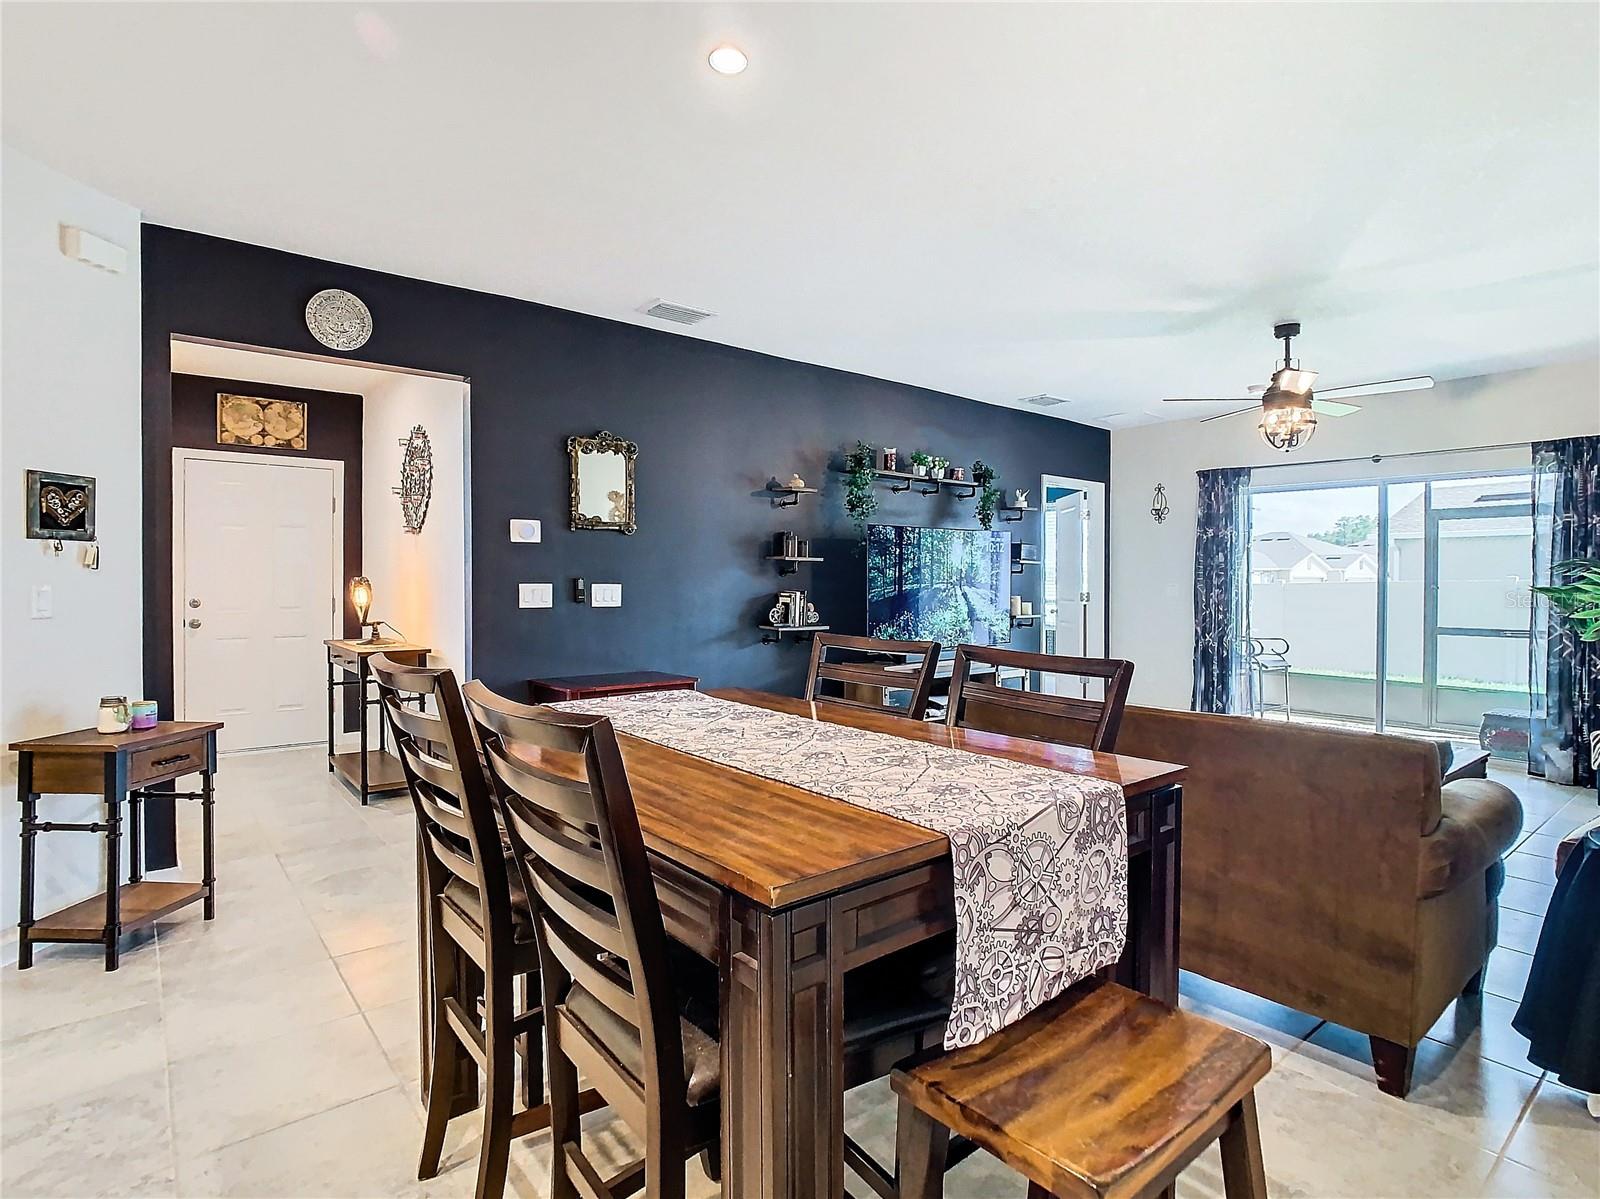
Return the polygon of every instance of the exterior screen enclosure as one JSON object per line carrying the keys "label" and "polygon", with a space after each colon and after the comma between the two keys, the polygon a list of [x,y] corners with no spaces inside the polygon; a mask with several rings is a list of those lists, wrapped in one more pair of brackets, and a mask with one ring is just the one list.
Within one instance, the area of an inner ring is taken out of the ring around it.
{"label": "exterior screen enclosure", "polygon": [[871,637],[908,640],[934,640],[949,648],[961,643],[995,645],[1010,642],[1009,604],[1011,591],[1010,534],[995,531],[874,525],[868,527],[868,632]]}

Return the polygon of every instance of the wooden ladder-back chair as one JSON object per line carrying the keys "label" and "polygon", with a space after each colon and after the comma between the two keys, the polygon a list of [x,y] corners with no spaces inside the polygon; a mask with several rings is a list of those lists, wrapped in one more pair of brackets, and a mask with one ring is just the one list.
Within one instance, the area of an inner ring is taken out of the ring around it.
{"label": "wooden ladder-back chair", "polygon": [[[1132,662],[1118,659],[1085,659],[962,644],[956,651],[947,716],[948,725],[1087,748],[1099,752],[1113,752],[1134,670]],[[1007,667],[1048,675],[1098,680],[1104,683],[1103,700],[1009,688],[972,677],[972,664]]]}
{"label": "wooden ladder-back chair", "polygon": [[[684,1163],[699,1151],[714,1172],[719,1133],[720,1047],[715,1037],[683,1016],[660,905],[616,735],[608,719],[509,701],[474,681],[464,690],[497,788],[506,827],[529,888],[544,983],[553,1135],[552,1199],[617,1199],[642,1187],[651,1199],[680,1199],[685,1193]],[[595,1091],[644,1140],[645,1157],[604,1179],[582,1149],[576,1073],[579,1068]]]}
{"label": "wooden ladder-back chair", "polygon": [[[919,721],[925,717],[941,649],[939,642],[890,640],[846,635],[814,634],[804,698],[812,702],[895,712]],[[886,696],[889,690],[909,690],[910,700],[904,708],[887,704]],[[843,695],[821,694],[823,684],[839,684]],[[864,689],[876,699],[852,695],[852,689]],[[830,660],[830,650],[851,656],[842,660]],[[878,659],[893,656],[902,662],[891,664]],[[910,662],[920,654],[920,663]]]}
{"label": "wooden ladder-back chair", "polygon": [[[418,818],[425,964],[419,990],[426,1009],[423,1043],[432,1045],[426,1069],[427,1117],[418,1173],[424,1179],[436,1176],[448,1119],[476,1108],[478,1069],[485,1074],[484,1124],[476,1189],[477,1199],[498,1199],[505,1183],[511,1139],[548,1126],[550,1108],[541,1102],[543,1067],[538,1039],[543,1017],[538,1003],[538,956],[526,893],[502,842],[492,793],[455,676],[447,669],[402,665],[378,654],[370,663]],[[523,1058],[523,1112],[514,1112],[515,1057]],[[420,697],[431,698],[435,712],[407,706]],[[515,992],[521,990],[523,1012],[516,1012]]]}

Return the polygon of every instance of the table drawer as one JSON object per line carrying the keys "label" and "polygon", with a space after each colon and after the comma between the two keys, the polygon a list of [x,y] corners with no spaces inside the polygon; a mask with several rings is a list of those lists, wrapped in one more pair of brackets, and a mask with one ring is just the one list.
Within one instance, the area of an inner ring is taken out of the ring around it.
{"label": "table drawer", "polygon": [[208,761],[208,739],[204,735],[187,740],[135,752],[131,757],[129,768],[129,786],[139,786],[168,780],[205,769]]}

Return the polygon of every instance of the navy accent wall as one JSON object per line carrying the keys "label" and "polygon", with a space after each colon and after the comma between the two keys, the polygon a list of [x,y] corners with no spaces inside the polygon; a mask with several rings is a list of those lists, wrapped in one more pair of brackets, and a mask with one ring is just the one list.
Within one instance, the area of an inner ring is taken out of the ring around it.
{"label": "navy accent wall", "polygon": [[[319,289],[338,286],[358,294],[374,313],[374,334],[352,359],[469,377],[472,586],[472,669],[491,686],[520,697],[530,676],[651,668],[699,675],[706,687],[742,685],[797,694],[805,667],[805,644],[762,645],[757,627],[779,588],[805,587],[835,631],[864,631],[866,565],[842,506],[843,477],[830,468],[856,439],[943,454],[962,466],[980,458],[998,469],[1003,487],[1027,486],[1036,504],[1041,472],[1107,481],[1110,435],[1101,429],[519,300],[376,272],[149,224],[143,229],[147,690],[165,703],[171,695],[169,575],[151,566],[162,558],[161,531],[170,529],[170,491],[164,483],[172,436],[169,335],[180,334],[337,358],[312,338],[303,321],[304,304]],[[568,531],[567,436],[607,430],[638,443],[638,533]],[[877,522],[973,525],[973,502],[882,490]],[[826,562],[781,579],[764,558],[773,532],[786,527],[806,536]],[[794,471],[824,490],[779,511],[760,493],[769,478]],[[581,608],[571,602],[571,578],[623,584],[621,609]],[[554,581],[553,610],[518,609],[517,582]],[[541,518],[544,542],[514,546],[507,535],[510,517]],[[1042,568],[1032,567],[1013,581],[1038,606]],[[1040,541],[1037,515],[1006,527],[1022,540]],[[1015,648],[1037,648],[1038,629],[1018,629]]]}

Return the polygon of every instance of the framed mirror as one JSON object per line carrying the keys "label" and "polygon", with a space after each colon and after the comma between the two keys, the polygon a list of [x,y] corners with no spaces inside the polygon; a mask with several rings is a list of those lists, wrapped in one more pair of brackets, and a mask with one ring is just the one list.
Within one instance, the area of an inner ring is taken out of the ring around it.
{"label": "framed mirror", "polygon": [[570,528],[575,529],[616,530],[628,535],[636,532],[635,477],[636,444],[603,431],[591,437],[569,437],[567,444],[570,458]]}

